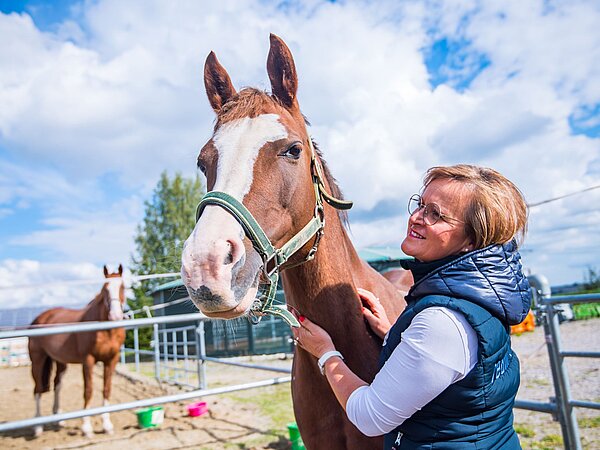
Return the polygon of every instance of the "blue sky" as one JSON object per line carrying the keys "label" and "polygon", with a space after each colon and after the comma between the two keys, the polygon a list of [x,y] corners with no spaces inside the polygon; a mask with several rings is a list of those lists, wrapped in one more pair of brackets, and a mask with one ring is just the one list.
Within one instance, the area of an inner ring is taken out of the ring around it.
{"label": "blue sky", "polygon": [[[97,0],[93,1],[0,1],[0,33],[9,44],[0,49],[0,210],[0,285],[98,276],[103,264],[130,263],[133,250],[133,233],[143,214],[143,205],[163,170],[195,176],[195,154],[210,134],[213,116],[203,91],[201,74],[205,55],[214,49],[237,86],[269,87],[265,69],[269,31],[284,37],[294,54],[299,74],[301,107],[313,125],[311,130],[347,197],[356,202],[350,217],[355,245],[399,245],[406,230],[406,198],[420,188],[422,174],[432,165],[466,162],[494,167],[516,182],[531,204],[600,184],[600,7],[595,1],[506,3],[495,5],[477,1],[335,2],[312,0],[281,3],[265,1],[182,2]],[[531,209],[529,232],[522,253],[528,271],[545,274],[554,285],[582,281],[588,267],[600,268],[600,190],[593,190]],[[43,303],[77,302],[90,291],[48,291],[43,293]],[[9,297],[0,290],[0,307],[26,305],[41,294],[28,290]]]}

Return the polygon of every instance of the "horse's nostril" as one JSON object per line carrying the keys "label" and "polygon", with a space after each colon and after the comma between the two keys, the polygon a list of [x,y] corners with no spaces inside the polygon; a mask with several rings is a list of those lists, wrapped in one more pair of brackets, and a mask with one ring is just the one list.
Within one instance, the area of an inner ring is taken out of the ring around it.
{"label": "horse's nostril", "polygon": [[233,263],[233,254],[231,250],[230,250],[227,255],[225,259],[224,260],[224,265],[228,265]]}
{"label": "horse's nostril", "polygon": [[223,262],[224,265],[229,265],[233,263],[234,261],[234,251],[235,245],[232,241],[228,240],[227,242],[226,240],[227,250],[227,254]]}

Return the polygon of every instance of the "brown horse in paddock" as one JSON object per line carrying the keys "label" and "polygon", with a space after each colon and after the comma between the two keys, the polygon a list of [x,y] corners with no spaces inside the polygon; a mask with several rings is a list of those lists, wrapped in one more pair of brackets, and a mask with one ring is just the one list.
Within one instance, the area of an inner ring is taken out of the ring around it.
{"label": "brown horse in paddock", "polygon": [[[206,174],[209,191],[224,193],[242,203],[259,224],[274,247],[280,248],[316,217],[315,198],[319,189],[334,197],[341,198],[341,192],[321,156],[308,136],[305,121],[297,101],[298,80],[292,54],[281,38],[271,35],[267,68],[272,90],[271,95],[250,87],[236,92],[226,71],[211,51],[205,63],[204,80],[209,101],[217,116],[213,136],[199,153],[197,166]],[[363,318],[361,301],[355,288],[361,287],[372,291],[379,297],[391,319],[395,319],[406,305],[397,288],[360,259],[344,227],[345,215],[326,205],[321,211],[325,219],[324,235],[309,239],[281,268],[286,300],[292,306],[327,330],[351,369],[369,383],[378,370],[378,357],[382,342],[373,334]],[[252,318],[255,299],[265,276],[263,266],[268,267],[255,248],[238,220],[224,208],[217,205],[209,205],[199,210],[200,216],[195,228],[185,244],[182,256],[182,278],[195,304],[208,317],[232,319],[249,313]],[[293,363],[292,394],[296,419],[305,444],[310,449],[377,449],[383,446],[382,438],[367,438],[350,423],[318,368],[314,357],[298,347]],[[315,180],[317,169],[322,175],[322,186],[317,190]]]}
{"label": "brown horse in paddock", "polygon": [[[41,394],[49,391],[53,363],[56,363],[56,373],[54,379],[54,396],[53,415],[59,412],[59,396],[62,385],[61,380],[69,363],[83,364],[84,392],[84,408],[88,409],[92,394],[93,369],[97,361],[104,362],[104,388],[103,393],[104,405],[108,404],[110,397],[112,375],[119,358],[120,347],[124,343],[125,333],[123,328],[116,329],[79,333],[70,333],[33,337],[29,338],[29,352],[32,363],[32,373],[35,384],[34,393],[36,404],[36,417],[41,415],[40,406]],[[83,309],[53,308],[42,313],[33,321],[31,325],[54,325],[58,324],[94,321],[123,320],[123,305],[125,301],[125,289],[122,277],[123,268],[120,264],[117,273],[110,273],[105,265],[104,272],[106,281],[98,295]],[[90,417],[83,417],[82,432],[90,438],[93,434]],[[107,412],[102,415],[103,428],[106,433],[113,433],[113,426]],[[34,435],[39,436],[43,430],[43,426],[36,426]]]}

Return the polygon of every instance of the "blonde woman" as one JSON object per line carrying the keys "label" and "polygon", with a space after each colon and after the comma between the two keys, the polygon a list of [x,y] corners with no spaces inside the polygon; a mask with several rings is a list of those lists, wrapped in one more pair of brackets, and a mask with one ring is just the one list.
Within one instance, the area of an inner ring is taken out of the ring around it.
{"label": "blonde woman", "polygon": [[370,385],[351,372],[326,331],[300,314],[301,328],[293,330],[298,344],[315,356],[334,393],[350,419],[363,433],[370,436],[385,435],[385,449],[516,449],[521,447],[513,427],[513,406],[519,383],[519,362],[510,345],[509,326],[522,322],[530,308],[530,292],[527,280],[523,273],[517,248],[526,231],[527,209],[523,196],[514,184],[495,170],[471,165],[458,165],[446,167],[432,167],[425,175],[422,192],[410,198],[407,234],[402,243],[402,251],[415,259],[405,261],[403,265],[412,272],[415,282],[406,297],[407,307],[395,323],[391,324],[377,298],[370,292],[358,289],[365,304],[364,315],[374,332],[383,338],[379,372]]}

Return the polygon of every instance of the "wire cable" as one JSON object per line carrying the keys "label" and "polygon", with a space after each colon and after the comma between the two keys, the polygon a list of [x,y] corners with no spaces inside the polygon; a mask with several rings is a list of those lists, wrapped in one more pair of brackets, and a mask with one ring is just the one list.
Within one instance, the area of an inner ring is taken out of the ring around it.
{"label": "wire cable", "polygon": [[597,186],[592,186],[584,189],[567,194],[557,197],[552,198],[538,202],[528,204],[529,209],[530,208],[535,207],[552,202],[566,198],[575,195],[600,188],[600,185],[595,185]]}

